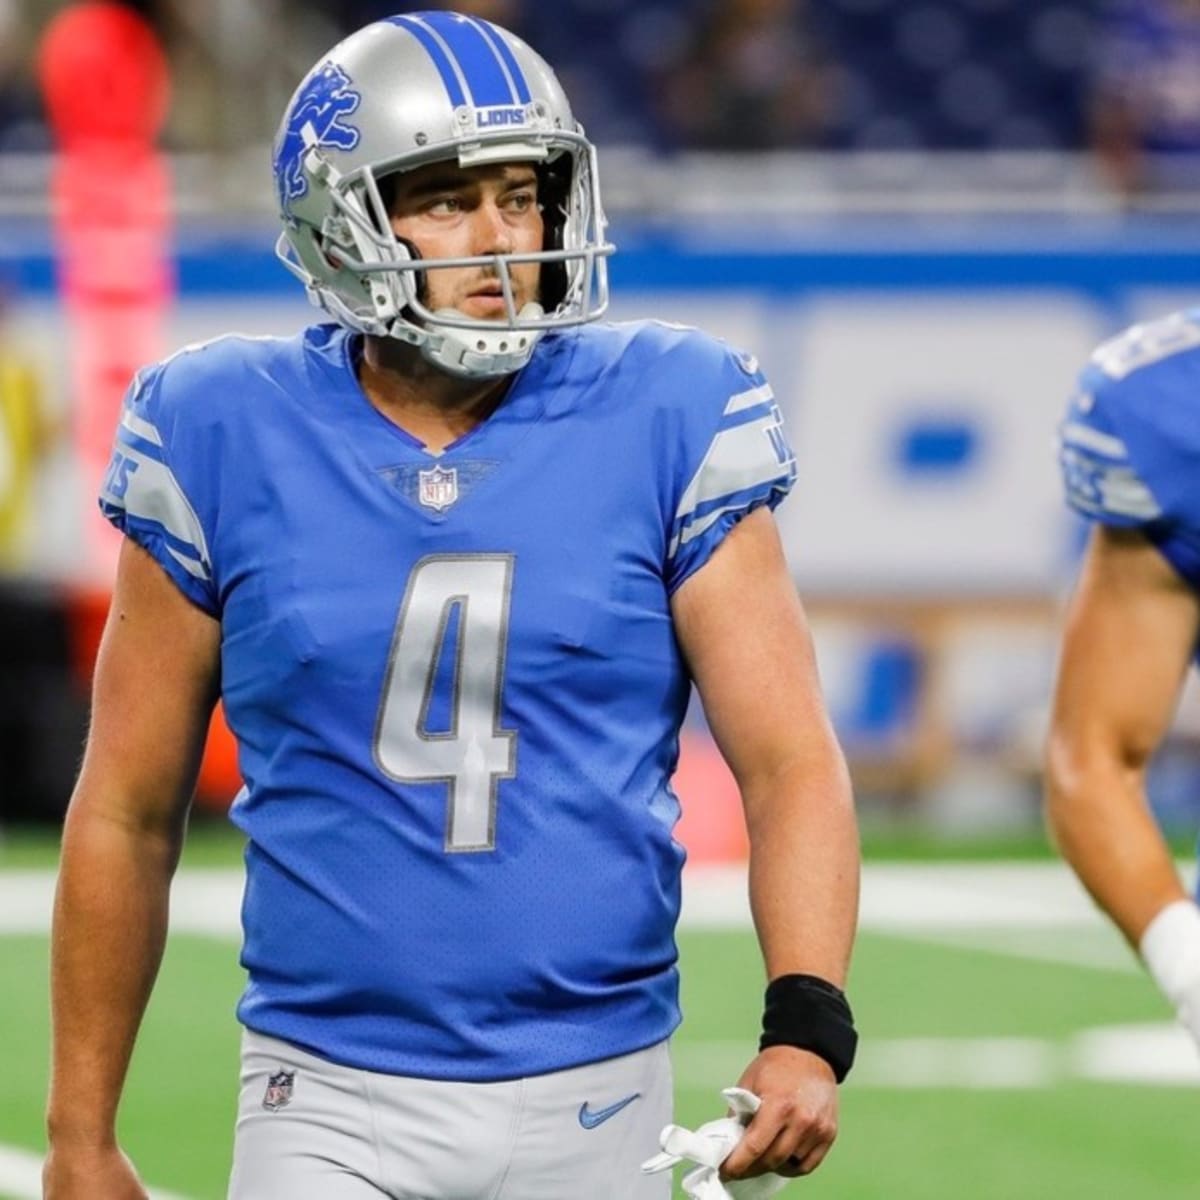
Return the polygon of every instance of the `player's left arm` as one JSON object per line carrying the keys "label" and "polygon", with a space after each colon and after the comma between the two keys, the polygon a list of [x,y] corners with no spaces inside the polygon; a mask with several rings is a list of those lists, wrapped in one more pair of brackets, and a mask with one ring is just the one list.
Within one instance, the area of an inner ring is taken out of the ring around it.
{"label": "player's left arm", "polygon": [[[1183,680],[1200,634],[1200,598],[1141,531],[1098,527],[1094,529],[1067,616],[1046,756],[1047,819],[1059,847],[1086,887],[1134,947],[1143,949],[1148,928],[1170,905],[1190,909],[1185,890],[1146,800],[1145,779],[1148,764],[1170,728]],[[1195,967],[1200,972],[1200,918],[1192,917]]]}
{"label": "player's left arm", "polygon": [[[760,507],[733,528],[709,560],[679,587],[672,601],[676,632],[699,691],[712,732],[740,787],[750,839],[750,899],[769,980],[792,975],[814,976],[843,988],[857,919],[860,855],[851,789],[844,759],[824,707],[810,635],[770,512]],[[721,1173],[734,1179],[764,1173],[805,1174],[820,1164],[837,1134],[837,1095],[834,1071],[823,1056],[780,1044],[761,1051],[738,1082],[763,1100],[742,1141],[725,1161]]]}

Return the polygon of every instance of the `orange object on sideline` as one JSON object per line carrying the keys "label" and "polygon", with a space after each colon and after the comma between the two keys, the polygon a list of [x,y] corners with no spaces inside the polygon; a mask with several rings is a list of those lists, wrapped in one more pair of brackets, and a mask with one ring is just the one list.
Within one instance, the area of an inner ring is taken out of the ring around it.
{"label": "orange object on sideline", "polygon": [[144,19],[124,4],[99,0],[70,6],[55,16],[44,33],[38,53],[38,72],[50,121],[60,146],[70,151],[78,142],[137,142],[149,150],[165,120],[170,92],[167,62],[153,30]]}
{"label": "orange object on sideline", "polygon": [[111,593],[105,588],[80,584],[66,589],[63,598],[70,634],[70,663],[73,676],[80,691],[89,692],[98,649],[111,601]]}
{"label": "orange object on sideline", "polygon": [[196,802],[199,807],[215,812],[225,812],[242,786],[242,781],[238,767],[236,741],[226,722],[222,705],[218,703],[211,722],[197,782]]}
{"label": "orange object on sideline", "polygon": [[[150,24],[126,6],[106,0],[91,0],[65,8],[50,22],[39,46],[37,66],[47,112],[58,146],[51,183],[58,289],[66,312],[72,375],[72,420],[77,470],[87,496],[97,493],[107,464],[123,394],[137,369],[163,355],[165,317],[176,288],[170,250],[173,198],[167,161],[154,145],[166,116],[170,90],[166,57]],[[94,583],[107,583],[114,571],[119,540],[90,502],[81,513],[76,574]]]}
{"label": "orange object on sideline", "polygon": [[719,863],[742,862],[748,855],[749,848],[739,790],[731,772],[710,736],[705,733],[686,730],[682,733],[680,758],[673,785],[682,805],[682,814],[674,835],[687,849],[690,863]]}
{"label": "orange object on sideline", "polygon": [[[98,650],[111,601],[111,594],[104,589],[82,585],[67,590],[64,597],[71,639],[70,649],[71,667],[78,686],[83,691],[90,690]],[[196,804],[208,811],[225,812],[242,784],[238,768],[236,741],[226,722],[222,706],[218,703],[211,721],[197,782]]]}

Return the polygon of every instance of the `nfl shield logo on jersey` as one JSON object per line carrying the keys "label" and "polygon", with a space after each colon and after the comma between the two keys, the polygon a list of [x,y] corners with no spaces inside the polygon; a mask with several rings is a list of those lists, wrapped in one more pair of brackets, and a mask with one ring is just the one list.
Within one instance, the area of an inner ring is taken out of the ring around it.
{"label": "nfl shield logo on jersey", "polygon": [[270,1075],[262,1103],[263,1107],[269,1111],[275,1111],[288,1105],[292,1099],[294,1080],[296,1071],[280,1071]]}
{"label": "nfl shield logo on jersey", "polygon": [[451,506],[458,498],[457,470],[453,468],[443,468],[439,466],[427,471],[423,470],[419,472],[419,500],[422,505],[440,512]]}

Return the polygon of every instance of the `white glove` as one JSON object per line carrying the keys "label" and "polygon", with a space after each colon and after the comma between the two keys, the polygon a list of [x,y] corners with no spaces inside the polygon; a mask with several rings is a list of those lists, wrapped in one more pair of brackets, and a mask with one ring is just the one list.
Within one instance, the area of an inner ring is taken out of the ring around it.
{"label": "white glove", "polygon": [[1168,904],[1153,918],[1141,938],[1139,950],[1149,972],[1177,1013],[1178,1018],[1196,1042],[1200,1045],[1200,908],[1191,900],[1179,900]]}
{"label": "white glove", "polygon": [[663,1152],[642,1164],[642,1172],[649,1174],[671,1169],[680,1162],[688,1161],[699,1165],[682,1178],[681,1185],[685,1194],[693,1200],[766,1200],[785,1186],[786,1179],[776,1174],[769,1174],[746,1180],[721,1181],[718,1168],[744,1135],[746,1124],[760,1106],[760,1098],[745,1089],[733,1087],[722,1090],[722,1096],[735,1115],[711,1121],[692,1131],[673,1124],[665,1127],[659,1136]]}

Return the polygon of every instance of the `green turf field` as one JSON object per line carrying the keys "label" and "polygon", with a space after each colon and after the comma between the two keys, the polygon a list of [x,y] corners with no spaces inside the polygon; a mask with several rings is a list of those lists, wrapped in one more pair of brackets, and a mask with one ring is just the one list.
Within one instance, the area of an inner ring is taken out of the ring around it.
{"label": "green turf field", "polygon": [[[1161,1026],[1145,1054],[1147,1062],[1173,1057],[1190,1069],[1190,1046],[1170,1040],[1164,1007],[1111,934],[1098,924],[1089,929],[961,930],[939,935],[866,929],[858,943],[851,989],[864,1039],[859,1068],[843,1091],[842,1136],[818,1174],[792,1185],[784,1195],[891,1200],[1010,1200],[1018,1198],[1167,1200],[1195,1196],[1192,1119],[1198,1098],[1195,1083],[1172,1086],[1091,1079],[1141,1073],[1138,1055],[1119,1057],[1116,1069],[1095,1054],[1094,1031],[1150,1023]],[[194,1200],[223,1196],[235,1090],[237,1031],[231,1011],[241,983],[234,941],[177,932],[171,942],[134,1065],[123,1112],[123,1140],[151,1185]],[[719,1114],[718,1088],[732,1083],[750,1048],[758,1020],[761,971],[749,932],[690,929],[681,934],[686,1020],[675,1047],[680,1120],[691,1124]],[[46,941],[43,934],[0,934],[0,1030],[4,1031],[0,1080],[0,1174],[8,1152],[39,1154],[47,1046]],[[18,869],[46,865],[47,850],[33,844],[12,846],[0,859],[0,885]],[[197,844],[184,867],[229,861],[227,852]],[[37,1193],[0,1186],[0,1195],[18,1198]]]}

